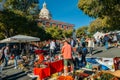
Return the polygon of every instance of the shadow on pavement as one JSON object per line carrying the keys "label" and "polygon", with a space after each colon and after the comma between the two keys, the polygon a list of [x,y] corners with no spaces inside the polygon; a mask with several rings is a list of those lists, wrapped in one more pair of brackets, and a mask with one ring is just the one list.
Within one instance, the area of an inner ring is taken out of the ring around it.
{"label": "shadow on pavement", "polygon": [[95,52],[93,53],[96,54],[103,52],[103,50],[99,50]]}
{"label": "shadow on pavement", "polygon": [[3,70],[5,70],[9,69],[14,68],[14,65],[10,65],[8,66],[3,68]]}
{"label": "shadow on pavement", "polygon": [[109,47],[108,49],[115,48],[113,47]]}

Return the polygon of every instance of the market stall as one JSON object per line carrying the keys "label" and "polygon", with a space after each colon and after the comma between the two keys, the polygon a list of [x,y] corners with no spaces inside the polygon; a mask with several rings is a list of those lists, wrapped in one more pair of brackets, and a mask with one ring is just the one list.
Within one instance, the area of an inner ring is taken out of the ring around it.
{"label": "market stall", "polygon": [[60,72],[63,70],[64,65],[63,64],[63,60],[57,60],[59,61],[49,62],[48,62],[46,67],[42,68],[44,67],[35,68],[37,67],[34,68],[34,73],[35,75],[39,75],[40,79],[43,80],[41,79],[46,78],[55,73]]}
{"label": "market stall", "polygon": [[[83,68],[79,68],[79,70],[76,70],[74,74],[73,73],[69,75],[66,75],[70,77],[67,77],[62,73],[64,65],[63,62],[63,60],[59,60],[51,62],[48,62],[46,63],[47,67],[45,68],[34,68],[35,69],[34,72],[35,76],[36,74],[39,75],[40,79],[46,78],[49,77],[49,80],[55,79],[58,80],[56,79],[60,80],[64,78],[70,78],[72,80],[73,77],[74,79],[76,75],[78,80],[79,79],[81,78],[81,79],[96,78],[97,73],[99,76],[98,72],[101,72],[101,76],[103,76],[103,71],[108,71],[113,73],[111,75],[115,74],[114,75],[115,77],[116,73],[115,75],[116,71],[114,70],[116,70],[119,69],[117,65],[116,64],[114,63],[119,61],[119,58],[103,58],[97,57],[95,58],[87,57],[87,65]],[[114,68],[115,64],[117,66],[117,69],[116,68],[115,66]],[[45,69],[47,70],[45,71],[47,72],[42,71]],[[54,76],[53,76],[54,74],[58,74]],[[60,71],[62,74],[59,74]],[[46,68],[50,68],[48,69],[46,69]],[[45,77],[42,76],[45,75]],[[118,78],[117,75],[116,77]],[[39,72],[36,72],[37,71]]]}

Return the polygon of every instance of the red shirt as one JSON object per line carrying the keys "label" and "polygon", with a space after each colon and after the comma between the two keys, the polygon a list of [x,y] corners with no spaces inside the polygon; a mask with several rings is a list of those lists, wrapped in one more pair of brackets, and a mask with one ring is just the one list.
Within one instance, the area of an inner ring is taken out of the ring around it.
{"label": "red shirt", "polygon": [[65,59],[72,59],[72,49],[71,45],[70,45],[66,43],[62,48],[62,52],[64,60]]}
{"label": "red shirt", "polygon": [[44,61],[44,56],[45,55],[41,54],[39,56],[39,61],[40,63]]}

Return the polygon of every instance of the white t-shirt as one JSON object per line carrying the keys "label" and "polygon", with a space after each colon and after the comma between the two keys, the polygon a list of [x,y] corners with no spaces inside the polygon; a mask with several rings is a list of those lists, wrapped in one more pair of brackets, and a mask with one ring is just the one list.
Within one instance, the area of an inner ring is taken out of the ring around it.
{"label": "white t-shirt", "polygon": [[117,41],[117,36],[113,36],[113,41]]}
{"label": "white t-shirt", "polygon": [[53,41],[51,41],[50,45],[50,49],[55,49],[56,45],[55,47],[55,42]]}
{"label": "white t-shirt", "polygon": [[88,42],[88,47],[94,47],[94,41],[90,40]]}

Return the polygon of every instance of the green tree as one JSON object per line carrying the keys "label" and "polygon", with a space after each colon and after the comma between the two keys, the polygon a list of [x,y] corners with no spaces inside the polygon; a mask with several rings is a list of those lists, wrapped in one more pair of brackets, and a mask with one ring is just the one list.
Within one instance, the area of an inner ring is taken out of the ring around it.
{"label": "green tree", "polygon": [[47,34],[50,34],[51,36],[51,38],[56,39],[61,39],[62,37],[61,33],[62,35],[62,30],[57,28],[58,27],[49,27],[45,29]]}
{"label": "green tree", "polygon": [[[16,31],[17,31],[17,29],[18,27],[21,26],[21,21],[23,21],[24,22],[26,19],[22,17],[20,15],[18,15],[10,11],[7,11],[7,10],[4,11],[0,13],[0,16],[1,18],[0,18],[0,30],[1,30],[1,33],[2,35],[7,38],[7,37],[9,37],[16,34],[17,33]],[[19,21],[19,20],[21,20]],[[24,21],[23,20],[24,20]]]}
{"label": "green tree", "polygon": [[102,31],[105,25],[104,24],[103,20],[101,18],[97,18],[97,19],[91,22],[89,27],[88,30],[90,33],[94,33],[98,31]]}
{"label": "green tree", "polygon": [[88,31],[88,27],[86,26],[85,26],[78,28],[76,31],[76,35],[77,37],[81,37],[82,35],[86,35]]}
{"label": "green tree", "polygon": [[63,37],[66,38],[70,38],[72,35],[73,30],[63,30],[62,33]]}
{"label": "green tree", "polygon": [[119,24],[120,20],[120,13],[119,15],[120,11],[120,7],[119,9],[120,5],[120,0],[79,0],[78,5],[78,6],[83,12],[91,17],[98,18],[98,17],[102,19],[103,19],[103,22],[105,20],[104,24],[105,22],[107,26],[105,27],[109,26],[110,28],[109,29],[111,30],[120,29],[120,22]]}
{"label": "green tree", "polygon": [[27,13],[29,12],[22,10],[22,5],[20,6],[21,3],[18,3],[19,0],[7,0],[5,4],[4,5],[4,10],[0,12],[0,32],[1,30],[0,35],[0,39],[5,38],[16,35],[17,34],[25,34],[27,35],[40,37],[41,32],[44,32],[45,34],[45,31],[39,27],[37,27],[36,23],[33,17],[34,16]]}
{"label": "green tree", "polygon": [[38,4],[38,0],[6,0],[6,3],[4,5],[5,8],[11,10],[19,10],[24,12],[28,14],[38,14],[39,9]]}
{"label": "green tree", "polygon": [[0,17],[0,32],[1,30],[0,37],[1,35],[3,39],[3,36],[5,38],[16,35],[17,34],[23,34],[32,36],[36,36],[40,37],[40,33],[44,33],[45,35],[45,32],[42,28],[38,27],[37,27],[36,23],[33,19],[32,20],[30,16],[24,16],[24,14],[22,15],[15,13],[12,11],[8,11],[6,10],[0,13],[0,15],[1,19]]}
{"label": "green tree", "polygon": [[98,31],[100,31],[104,32],[114,30],[118,28],[112,29],[115,27],[111,27],[109,23],[108,24],[109,17],[105,16],[107,17],[102,18],[104,19],[101,18],[97,18],[93,21],[91,22],[88,30],[90,33],[94,33]]}
{"label": "green tree", "polygon": [[110,16],[120,16],[118,15],[120,11],[120,10],[119,6],[120,8],[120,0],[88,0],[90,1],[86,0],[79,0],[78,5],[78,6],[82,11],[83,9],[83,12],[90,16],[94,17],[98,18],[96,17]]}

